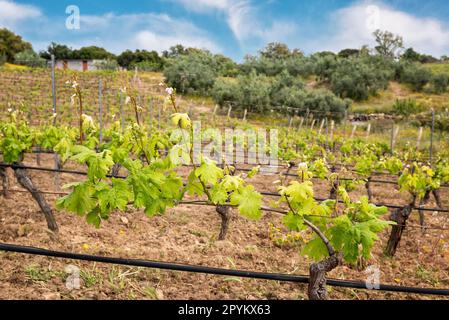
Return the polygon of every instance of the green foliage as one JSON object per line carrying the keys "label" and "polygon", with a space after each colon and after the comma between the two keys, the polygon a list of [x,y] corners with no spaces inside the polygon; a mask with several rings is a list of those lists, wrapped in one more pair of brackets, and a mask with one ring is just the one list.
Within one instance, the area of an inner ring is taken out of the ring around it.
{"label": "green foliage", "polygon": [[14,59],[15,55],[21,52],[28,50],[32,50],[31,44],[23,40],[22,37],[5,28],[0,28],[0,57],[4,57],[7,62],[14,63]]}
{"label": "green foliage", "polygon": [[116,60],[110,59],[106,59],[108,60],[103,60],[95,62],[95,65],[98,70],[105,70],[114,71],[118,70],[119,66]]}
{"label": "green foliage", "polygon": [[428,166],[419,164],[415,162],[411,165],[407,166],[403,171],[401,175],[398,180],[398,184],[401,191],[405,191],[408,192],[418,200],[423,199],[426,193],[426,192],[438,189],[441,185],[441,181],[435,171]]}
{"label": "green foliage", "polygon": [[[282,197],[280,201],[287,203],[290,210],[283,220],[284,223],[289,230],[296,231],[304,230],[311,225],[318,229],[330,243],[334,250],[343,254],[344,261],[351,264],[355,264],[359,257],[370,258],[371,251],[378,238],[377,234],[393,223],[379,218],[387,212],[387,208],[369,204],[367,197],[362,197],[358,202],[352,202],[344,188],[340,186],[338,190],[340,196],[343,201],[343,208],[336,212],[335,200],[329,200],[319,203],[314,199],[312,182],[308,179],[313,175],[304,164],[301,170],[303,170],[302,176],[303,182],[293,181],[286,187],[280,187],[279,192]],[[312,228],[314,235],[311,240],[307,241],[301,252],[317,262],[330,255],[320,234]],[[335,216],[330,216],[333,211]]]}
{"label": "green foliage", "polygon": [[0,150],[3,155],[3,162],[10,164],[15,163],[21,161],[23,153],[31,148],[34,142],[34,137],[28,125],[24,122],[17,119],[17,112],[11,112],[10,116],[11,120],[8,122],[0,124]]}
{"label": "green foliage", "polygon": [[170,86],[174,88],[180,93],[200,94],[207,95],[209,91],[213,86],[218,73],[216,63],[213,56],[208,52],[202,52],[185,55],[181,55],[174,59],[169,60],[163,72],[166,79],[166,83]]}
{"label": "green foliage", "polygon": [[340,61],[334,72],[331,74],[331,87],[333,92],[339,96],[345,98],[350,98],[354,100],[366,100],[371,95],[375,94],[382,89],[386,89],[388,85],[388,81],[391,76],[387,70],[380,68],[370,61],[366,61],[359,59],[345,59]]}
{"label": "green foliage", "polygon": [[403,48],[403,38],[388,31],[376,30],[373,34],[375,38],[377,45],[375,49],[378,54],[386,58],[394,58],[398,56],[398,50]]}
{"label": "green foliage", "polygon": [[117,61],[119,65],[125,68],[132,69],[136,67],[140,70],[149,71],[161,71],[164,65],[165,61],[159,55],[156,51],[138,50],[134,51],[126,50],[117,57]]}
{"label": "green foliage", "polygon": [[440,73],[440,74],[433,75],[431,79],[431,84],[434,92],[438,94],[441,94],[446,92],[449,84],[449,74]]}
{"label": "green foliage", "polygon": [[404,99],[400,100],[396,100],[392,108],[395,114],[407,117],[411,115],[419,113],[423,111],[424,107],[414,99]]}
{"label": "green foliage", "polygon": [[403,83],[409,84],[413,90],[418,91],[422,91],[425,86],[430,82],[432,76],[431,71],[419,64],[406,64],[400,76],[400,81]]}
{"label": "green foliage", "polygon": [[30,49],[17,53],[14,57],[14,61],[16,64],[23,65],[31,67],[45,67],[47,63],[45,59],[42,58],[36,53],[31,49]]}

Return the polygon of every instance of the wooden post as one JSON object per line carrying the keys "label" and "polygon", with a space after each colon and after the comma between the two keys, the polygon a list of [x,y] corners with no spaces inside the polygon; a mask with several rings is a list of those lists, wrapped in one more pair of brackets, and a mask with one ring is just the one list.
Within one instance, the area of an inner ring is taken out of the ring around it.
{"label": "wooden post", "polygon": [[244,110],[243,121],[246,121],[247,113],[247,109]]}
{"label": "wooden post", "polygon": [[353,127],[350,137],[350,139],[354,139],[352,138],[354,137],[357,126],[357,124],[354,124]]}
{"label": "wooden post", "polygon": [[150,129],[154,128],[153,127],[153,100],[151,97],[149,100],[149,111],[150,125]]}
{"label": "wooden post", "polygon": [[304,122],[304,117],[302,117],[301,116],[299,125],[298,129],[301,130]]}
{"label": "wooden post", "polygon": [[335,121],[333,120],[331,121],[330,132],[330,140],[333,141],[334,135],[334,131]]}
{"label": "wooden post", "polygon": [[322,131],[325,121],[325,119],[323,118],[320,125],[318,133],[318,135],[320,135]]}
{"label": "wooden post", "polygon": [[124,108],[124,98],[123,94],[120,94],[120,111],[121,123],[121,127],[123,131],[125,127],[125,123]]}
{"label": "wooden post", "polygon": [[366,136],[366,140],[370,139],[369,138],[370,133],[371,129],[371,123],[369,123],[367,127]]}
{"label": "wooden post", "polygon": [[429,156],[429,162],[432,163],[433,157],[433,145],[435,124],[435,111],[432,107],[432,117],[431,132],[430,139]]}
{"label": "wooden post", "polygon": [[230,105],[227,113],[227,118],[230,119],[232,109],[232,105],[231,107]]}
{"label": "wooden post", "polygon": [[102,80],[100,77],[99,82],[99,92],[98,90],[99,98],[99,139],[100,145],[102,144],[103,140],[103,106],[102,99],[103,101],[102,91],[103,87]]}
{"label": "wooden post", "polygon": [[420,127],[418,133],[416,146],[416,150],[419,150],[421,142],[423,131],[423,127]]}
{"label": "wooden post", "polygon": [[310,130],[312,131],[315,123],[315,119],[313,119],[311,125]]}
{"label": "wooden post", "polygon": [[160,104],[158,100],[158,130],[162,129],[161,128],[161,102]]}

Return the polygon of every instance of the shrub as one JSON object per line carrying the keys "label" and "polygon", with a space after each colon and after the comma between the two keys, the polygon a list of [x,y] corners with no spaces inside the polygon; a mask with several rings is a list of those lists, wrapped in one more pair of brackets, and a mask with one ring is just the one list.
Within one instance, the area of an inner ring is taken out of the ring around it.
{"label": "shrub", "polygon": [[116,60],[112,60],[109,59],[105,60],[104,60],[96,62],[95,65],[99,70],[105,70],[114,71],[118,69],[119,67],[119,66]]}
{"label": "shrub", "polygon": [[193,54],[179,56],[170,60],[164,70],[164,74],[167,84],[177,89],[178,92],[183,93],[203,94],[208,95],[210,90],[214,85],[217,75],[216,66],[214,63],[213,57],[208,53],[191,53]]}
{"label": "shrub", "polygon": [[431,71],[424,67],[418,64],[410,64],[406,65],[402,73],[401,82],[408,84],[412,87],[413,90],[418,91],[422,91],[425,86],[430,82],[432,76]]}
{"label": "shrub", "polygon": [[134,69],[136,68],[141,71],[161,71],[162,69],[162,65],[160,62],[152,61],[142,61],[138,62],[132,62],[129,66],[130,69]]}
{"label": "shrub", "polygon": [[334,95],[330,90],[321,89],[307,92],[304,102],[304,109],[310,111],[310,113],[314,114],[315,118],[326,118],[324,117],[340,120],[344,117],[345,111],[350,107],[351,101],[347,99],[343,100]]}
{"label": "shrub", "polygon": [[449,84],[449,75],[447,74],[437,74],[432,76],[431,82],[433,89],[434,92],[439,94],[444,93],[447,91],[447,88]]}
{"label": "shrub", "polygon": [[31,67],[45,67],[46,65],[46,60],[42,58],[36,53],[33,50],[29,49],[31,50],[26,50],[16,54],[14,57],[14,60],[16,64],[23,65]]}
{"label": "shrub", "polygon": [[212,96],[215,102],[221,106],[226,106],[230,102],[236,104],[239,100],[238,94],[240,94],[238,85],[237,80],[233,79],[225,78],[219,78],[215,83],[212,92]]}
{"label": "shrub", "polygon": [[366,100],[370,95],[375,94],[380,90],[387,88],[389,79],[393,75],[388,70],[384,70],[372,64],[356,59],[345,59],[340,61],[335,71],[331,77],[331,87],[333,92],[339,96],[345,98],[350,98],[354,100]]}
{"label": "shrub", "polygon": [[407,117],[413,114],[419,113],[423,111],[423,106],[413,99],[405,99],[401,100],[396,100],[396,101],[393,106],[393,110],[395,114]]}

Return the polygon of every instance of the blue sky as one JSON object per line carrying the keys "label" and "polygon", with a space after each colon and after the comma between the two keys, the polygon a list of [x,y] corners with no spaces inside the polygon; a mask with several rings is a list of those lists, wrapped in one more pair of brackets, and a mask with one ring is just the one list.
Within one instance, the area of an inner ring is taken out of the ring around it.
{"label": "blue sky", "polygon": [[[222,53],[239,61],[248,53],[254,54],[268,42],[276,41],[285,42],[292,48],[299,48],[308,54],[323,50],[337,51],[347,47],[358,48],[365,44],[373,45],[371,33],[376,29],[389,30],[404,37],[406,46],[414,46],[418,51],[438,56],[449,55],[449,3],[445,0],[393,0],[389,1],[363,0],[315,0],[311,1],[289,0],[142,0],[113,1],[73,0],[52,1],[22,0],[0,0],[0,27],[7,27],[18,33],[31,42],[36,50],[44,49],[52,41],[63,43],[75,48],[92,44],[102,46],[115,53],[128,49],[142,49],[162,51],[177,43],[208,49],[217,53]],[[66,7],[74,4],[80,9],[80,29],[66,29]]]}

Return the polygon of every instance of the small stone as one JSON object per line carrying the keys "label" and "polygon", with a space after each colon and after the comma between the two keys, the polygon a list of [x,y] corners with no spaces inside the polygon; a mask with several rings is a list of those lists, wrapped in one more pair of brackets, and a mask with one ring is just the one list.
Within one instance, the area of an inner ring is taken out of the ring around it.
{"label": "small stone", "polygon": [[129,223],[129,221],[126,217],[122,216],[121,215],[120,220],[121,220],[123,224],[128,225]]}
{"label": "small stone", "polygon": [[60,300],[61,298],[61,297],[60,293],[56,293],[50,292],[48,293],[44,293],[43,296],[44,300]]}

